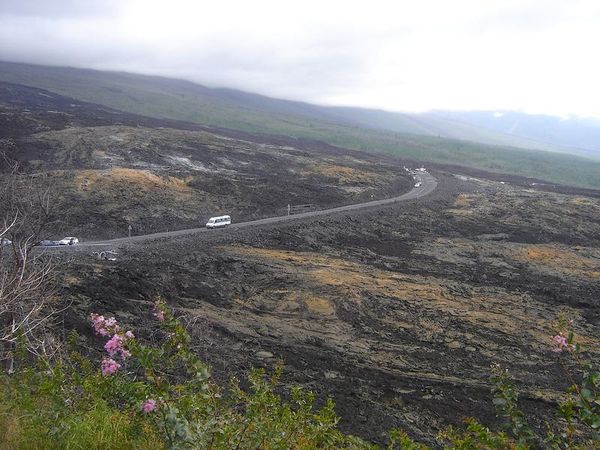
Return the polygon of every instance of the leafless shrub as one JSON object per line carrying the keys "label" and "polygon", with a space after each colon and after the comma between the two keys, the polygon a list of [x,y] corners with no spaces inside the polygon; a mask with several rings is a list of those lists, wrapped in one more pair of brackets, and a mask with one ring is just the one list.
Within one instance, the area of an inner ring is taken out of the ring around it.
{"label": "leafless shrub", "polygon": [[42,252],[34,251],[34,246],[52,223],[50,205],[50,189],[41,179],[19,172],[17,164],[12,164],[7,172],[0,174],[0,357],[5,363],[7,369],[12,371],[14,351],[19,342],[31,353],[48,355],[52,348],[52,339],[46,326],[54,313],[49,301],[52,296],[52,284],[53,266],[51,260]]}

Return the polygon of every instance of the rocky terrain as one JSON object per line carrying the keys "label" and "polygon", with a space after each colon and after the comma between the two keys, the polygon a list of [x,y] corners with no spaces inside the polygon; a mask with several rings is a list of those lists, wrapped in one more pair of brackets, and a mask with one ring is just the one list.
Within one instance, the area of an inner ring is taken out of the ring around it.
{"label": "rocky terrain", "polygon": [[10,158],[20,161],[28,171],[45,179],[52,187],[55,210],[62,220],[62,232],[88,239],[119,237],[125,235],[130,224],[136,234],[202,226],[210,216],[228,213],[237,221],[284,214],[288,206],[311,204],[317,209],[385,197],[406,191],[412,186],[412,179],[403,169],[399,161],[332,147],[322,143],[251,135],[172,121],[164,121],[123,113],[32,88],[0,83],[0,126],[3,138],[0,142],[0,150]]}
{"label": "rocky terrain", "polygon": [[[389,428],[400,427],[414,437],[434,445],[437,432],[471,415],[490,425],[496,424],[488,380],[491,364],[498,363],[510,370],[522,395],[523,406],[541,426],[568,383],[550,347],[553,321],[560,313],[572,319],[585,344],[599,346],[600,243],[600,193],[457,167],[428,165],[440,184],[428,197],[387,206],[290,221],[94,247],[46,249],[60,268],[59,301],[65,306],[61,326],[80,331],[85,345],[91,338],[87,316],[92,311],[116,315],[121,322],[130,324],[141,338],[152,338],[149,305],[160,294],[193,331],[195,350],[212,365],[214,377],[222,382],[255,366],[273,367],[281,357],[285,364],[283,392],[293,383],[315,391],[320,401],[333,396],[344,430],[378,442]],[[18,85],[1,84],[0,89],[0,123],[2,151],[21,162],[33,177],[52,184],[63,231],[89,239],[122,236],[131,223],[135,234],[198,227],[211,215],[228,211],[237,221],[283,213],[287,204],[313,203],[320,208],[390,196],[408,190],[414,182],[401,167],[413,163],[336,148],[317,142],[248,134],[126,114]],[[111,248],[118,253],[115,261],[99,261],[91,252]]]}
{"label": "rocky terrain", "polygon": [[[123,320],[136,321],[145,315],[153,296],[160,294],[192,324],[199,352],[212,364],[216,377],[223,380],[256,365],[272,368],[279,357],[286,363],[285,383],[298,383],[317,392],[320,398],[334,397],[344,430],[378,441],[389,427],[402,427],[412,435],[433,444],[435,433],[472,415],[491,425],[495,421],[488,380],[492,362],[510,369],[522,394],[523,406],[542,422],[567,384],[550,346],[553,322],[560,313],[572,318],[587,344],[599,344],[600,201],[590,197],[543,192],[487,180],[438,172],[439,188],[427,198],[395,206],[241,230],[224,230],[121,246],[117,262],[97,262],[85,251],[60,254],[70,262],[70,277],[64,288],[80,318],[91,310],[112,311]],[[85,332],[86,326],[70,318],[70,323]]]}

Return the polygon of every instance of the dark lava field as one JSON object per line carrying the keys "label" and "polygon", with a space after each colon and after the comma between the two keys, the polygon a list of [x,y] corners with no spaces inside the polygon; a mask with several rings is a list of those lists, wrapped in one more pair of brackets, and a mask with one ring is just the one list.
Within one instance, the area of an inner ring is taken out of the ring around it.
{"label": "dark lava field", "polygon": [[318,142],[276,137],[259,136],[232,131],[208,128],[186,123],[142,117],[71,99],[42,90],[0,82],[0,153],[20,162],[26,171],[36,174],[38,181],[51,187],[55,210],[63,225],[55,238],[63,234],[77,235],[86,240],[126,236],[130,224],[135,235],[202,226],[212,215],[229,214],[239,221],[284,214],[288,206],[312,204],[319,209],[392,196],[410,189],[414,181],[396,160],[376,155],[341,149]]}
{"label": "dark lava field", "polygon": [[[196,351],[212,366],[215,379],[225,382],[233,375],[242,378],[253,365],[272,369],[280,358],[285,364],[282,393],[295,383],[315,391],[320,402],[332,396],[344,431],[379,442],[390,428],[402,428],[414,437],[434,445],[437,432],[472,415],[488,425],[496,425],[489,380],[491,365],[497,363],[509,370],[521,394],[522,406],[542,426],[568,384],[550,342],[559,313],[571,319],[584,344],[598,348],[600,337],[600,193],[438,164],[427,167],[440,184],[428,197],[387,206],[277,223],[92,247],[45,250],[58,263],[60,301],[66,308],[60,325],[79,330],[86,346],[93,343],[87,319],[90,312],[109,314],[134,327],[139,337],[152,339],[151,303],[160,294],[190,328]],[[417,163],[332,147],[316,142],[252,135],[126,114],[17,85],[0,84],[0,147],[55,190],[55,214],[63,221],[55,236],[76,235],[85,240],[123,236],[131,223],[135,234],[198,227],[215,213],[230,213],[236,222],[283,213],[285,205],[309,203],[324,208],[391,196],[408,191],[414,183],[402,166],[416,167]],[[118,253],[116,261],[99,261],[91,252],[110,248]]]}
{"label": "dark lava field", "polygon": [[[508,369],[516,381],[525,408],[542,423],[567,384],[555,354],[550,351],[553,323],[560,313],[574,320],[576,330],[589,345],[599,343],[600,201],[594,198],[538,191],[480,179],[438,172],[439,188],[427,198],[389,207],[239,230],[224,230],[121,246],[117,262],[98,262],[84,252],[70,256],[69,279],[64,288],[80,318],[92,310],[114,312],[120,319],[137,324],[149,318],[148,309],[155,295],[161,295],[189,322],[197,342],[197,350],[212,365],[216,379],[225,380],[234,373],[241,376],[252,366],[274,367],[280,357],[285,363],[284,381],[314,390],[321,400],[333,396],[345,431],[378,441],[390,427],[398,427],[433,445],[435,433],[472,415],[493,426],[495,419],[489,383],[490,367],[495,362]],[[85,332],[85,324],[73,323]]]}

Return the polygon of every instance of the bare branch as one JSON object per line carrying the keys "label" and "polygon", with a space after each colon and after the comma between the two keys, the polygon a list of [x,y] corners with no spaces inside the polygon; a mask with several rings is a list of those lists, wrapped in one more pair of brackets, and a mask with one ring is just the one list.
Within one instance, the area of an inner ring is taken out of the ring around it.
{"label": "bare branch", "polygon": [[18,165],[8,162],[5,157],[3,166],[9,167],[9,172],[0,175],[0,238],[9,238],[10,244],[5,246],[5,241],[0,242],[0,357],[6,361],[9,371],[13,366],[13,353],[18,341],[23,343],[32,354],[48,354],[51,341],[48,337],[47,326],[53,316],[53,310],[50,304],[52,294],[53,264],[43,253],[35,254],[31,252],[42,234],[48,231],[48,226],[52,224],[50,193],[49,187],[41,180],[29,174],[19,173]]}

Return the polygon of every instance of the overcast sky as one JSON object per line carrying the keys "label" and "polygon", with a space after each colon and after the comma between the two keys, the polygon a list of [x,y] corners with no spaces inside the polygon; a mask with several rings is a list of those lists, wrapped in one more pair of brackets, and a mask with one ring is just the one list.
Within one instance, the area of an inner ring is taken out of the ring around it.
{"label": "overcast sky", "polygon": [[600,0],[468,0],[356,1],[318,0],[287,1],[169,0],[0,0],[0,60],[119,70],[179,77],[213,86],[233,87],[273,96],[327,104],[365,106],[404,111],[420,111],[429,109],[484,110],[522,110],[526,112],[600,117],[600,59],[597,52],[600,41]]}

